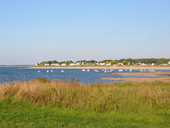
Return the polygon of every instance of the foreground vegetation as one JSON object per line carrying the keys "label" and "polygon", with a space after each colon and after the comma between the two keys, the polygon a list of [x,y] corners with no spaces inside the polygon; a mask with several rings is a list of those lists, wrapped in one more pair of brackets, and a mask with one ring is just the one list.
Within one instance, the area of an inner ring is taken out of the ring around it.
{"label": "foreground vegetation", "polygon": [[44,79],[38,79],[28,82],[13,82],[0,85],[0,127],[170,127],[170,83],[161,82],[147,83],[122,83],[100,84],[79,85],[79,83],[72,80],[66,82],[58,81],[51,81]]}

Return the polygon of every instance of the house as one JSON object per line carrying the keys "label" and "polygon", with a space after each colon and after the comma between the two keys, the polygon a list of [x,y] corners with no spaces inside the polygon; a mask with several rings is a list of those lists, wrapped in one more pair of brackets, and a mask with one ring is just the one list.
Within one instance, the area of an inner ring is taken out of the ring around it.
{"label": "house", "polygon": [[142,66],[143,66],[147,65],[144,63],[139,64]]}
{"label": "house", "polygon": [[170,61],[168,63],[170,66]]}
{"label": "house", "polygon": [[61,66],[66,66],[66,63],[62,63]]}
{"label": "house", "polygon": [[106,66],[110,66],[111,64],[112,63],[107,63]]}
{"label": "house", "polygon": [[117,63],[117,65],[119,65],[123,66],[123,63]]}
{"label": "house", "polygon": [[154,64],[156,63],[151,63],[152,66],[156,65]]}
{"label": "house", "polygon": [[81,65],[81,62],[76,62],[76,65]]}
{"label": "house", "polygon": [[52,63],[51,66],[59,66],[59,64],[57,63]]}
{"label": "house", "polygon": [[77,64],[75,63],[70,63],[69,66],[75,66]]}
{"label": "house", "polygon": [[36,63],[32,66],[38,66],[38,64]]}
{"label": "house", "polygon": [[49,63],[45,63],[44,66],[49,66],[50,64]]}
{"label": "house", "polygon": [[101,66],[105,65],[105,63],[102,63],[102,62],[98,64]]}

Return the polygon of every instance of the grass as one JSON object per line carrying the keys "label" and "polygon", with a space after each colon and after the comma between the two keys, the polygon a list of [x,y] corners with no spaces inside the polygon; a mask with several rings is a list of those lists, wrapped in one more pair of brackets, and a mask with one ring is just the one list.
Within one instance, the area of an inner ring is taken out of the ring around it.
{"label": "grass", "polygon": [[81,87],[77,81],[71,80],[64,82],[58,80],[56,81],[51,81],[44,79],[38,79],[28,82],[13,82],[0,85],[0,127],[85,127],[89,128],[94,127],[170,127],[170,83],[161,82],[147,83],[130,83],[92,84],[86,85]]}

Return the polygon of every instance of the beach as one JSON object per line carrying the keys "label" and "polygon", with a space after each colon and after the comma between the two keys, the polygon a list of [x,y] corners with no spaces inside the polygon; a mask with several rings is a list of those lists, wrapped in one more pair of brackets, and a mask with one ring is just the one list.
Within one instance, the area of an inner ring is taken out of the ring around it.
{"label": "beach", "polygon": [[[154,82],[158,81],[165,82],[170,82],[170,72],[166,71],[146,71],[142,72],[124,73],[114,73],[111,75],[127,76],[129,77],[117,78],[112,77],[110,78],[100,78],[103,80],[114,80],[112,81],[118,80],[128,82]],[[145,78],[146,77],[148,78]]]}

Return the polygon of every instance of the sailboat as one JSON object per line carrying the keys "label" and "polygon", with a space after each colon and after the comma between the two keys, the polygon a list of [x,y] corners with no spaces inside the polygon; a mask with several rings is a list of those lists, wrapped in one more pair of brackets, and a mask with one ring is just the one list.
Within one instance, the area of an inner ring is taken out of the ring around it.
{"label": "sailboat", "polygon": [[120,69],[117,71],[121,72],[124,70]]}
{"label": "sailboat", "polygon": [[94,71],[97,72],[99,71],[95,69]]}
{"label": "sailboat", "polygon": [[107,73],[106,66],[105,67],[104,73]]}

